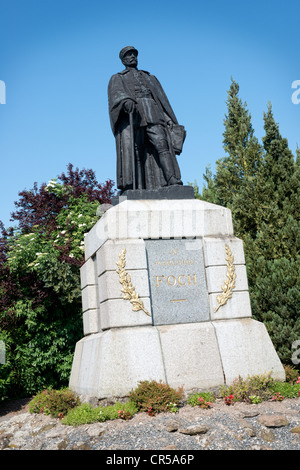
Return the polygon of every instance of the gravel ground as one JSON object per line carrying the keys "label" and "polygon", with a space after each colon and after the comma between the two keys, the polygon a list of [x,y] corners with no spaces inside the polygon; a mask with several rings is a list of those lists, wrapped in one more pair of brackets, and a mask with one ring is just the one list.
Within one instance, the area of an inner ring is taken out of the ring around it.
{"label": "gravel ground", "polygon": [[184,405],[177,413],[161,413],[151,417],[145,413],[137,413],[130,421],[117,420],[74,427],[62,425],[59,420],[48,416],[29,414],[26,400],[0,406],[0,449],[7,450],[96,450],[121,452],[130,451],[153,451],[173,452],[209,450],[300,450],[300,399],[286,399],[281,402],[264,402],[257,405],[250,405],[243,403],[236,403],[231,406],[226,406],[223,400],[217,400],[209,410]]}

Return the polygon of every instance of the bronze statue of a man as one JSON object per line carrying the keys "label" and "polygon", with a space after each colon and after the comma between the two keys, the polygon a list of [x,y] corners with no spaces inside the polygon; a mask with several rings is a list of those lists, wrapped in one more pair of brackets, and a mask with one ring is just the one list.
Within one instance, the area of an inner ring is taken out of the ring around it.
{"label": "bronze statue of a man", "polygon": [[[121,50],[119,56],[126,69],[112,76],[108,86],[108,98],[111,127],[116,140],[117,162],[117,187],[123,191],[130,189],[153,189],[176,184],[182,185],[181,177],[176,155],[180,153],[182,149],[174,148],[172,141],[172,134],[175,130],[184,126],[179,126],[175,115],[160,83],[154,76],[147,72],[137,69],[137,58],[138,52],[133,46],[127,46]],[[185,131],[183,132],[181,141],[182,145],[185,137]]]}

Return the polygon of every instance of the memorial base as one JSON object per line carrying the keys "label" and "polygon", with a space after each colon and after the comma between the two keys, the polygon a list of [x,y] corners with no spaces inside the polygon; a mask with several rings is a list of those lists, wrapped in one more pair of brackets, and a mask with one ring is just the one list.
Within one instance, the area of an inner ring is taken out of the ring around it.
{"label": "memorial base", "polygon": [[284,370],[264,325],[252,318],[242,241],[233,235],[231,213],[228,209],[198,200],[124,200],[108,210],[85,237],[85,262],[81,269],[83,317],[83,337],[76,345],[69,387],[80,395],[101,399],[127,396],[143,379],[161,381],[175,388],[182,387],[186,395],[191,392],[217,388],[225,384],[229,385],[239,376],[244,377],[271,372],[275,379],[285,380]]}

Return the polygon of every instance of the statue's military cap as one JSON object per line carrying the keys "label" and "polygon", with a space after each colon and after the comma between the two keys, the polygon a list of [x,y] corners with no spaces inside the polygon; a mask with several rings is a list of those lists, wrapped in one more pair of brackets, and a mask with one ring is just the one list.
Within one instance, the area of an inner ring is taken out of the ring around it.
{"label": "statue's military cap", "polygon": [[122,60],[125,55],[128,51],[132,50],[136,51],[137,55],[138,53],[137,49],[132,46],[127,46],[125,47],[120,51],[119,56],[121,60]]}

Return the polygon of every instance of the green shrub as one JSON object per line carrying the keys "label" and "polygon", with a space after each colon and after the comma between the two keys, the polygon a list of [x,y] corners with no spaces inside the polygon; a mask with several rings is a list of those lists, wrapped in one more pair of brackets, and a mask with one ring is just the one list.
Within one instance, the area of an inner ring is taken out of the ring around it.
{"label": "green shrub", "polygon": [[189,405],[193,407],[198,406],[199,404],[199,398],[201,397],[203,398],[205,402],[213,402],[215,401],[215,397],[213,393],[209,392],[200,392],[198,393],[192,394],[188,396],[187,403]]}
{"label": "green shrub", "polygon": [[284,365],[285,372],[286,376],[286,382],[290,383],[291,384],[295,384],[295,383],[299,377],[300,373],[294,366],[288,365]]}
{"label": "green shrub", "polygon": [[262,396],[255,395],[251,395],[250,394],[249,399],[252,404],[257,404],[262,402],[264,400],[260,397]]}
{"label": "green shrub", "polygon": [[165,411],[169,411],[171,404],[173,408],[179,405],[183,397],[183,391],[182,387],[177,390],[174,389],[167,384],[153,380],[154,381],[141,381],[136,389],[131,391],[129,397],[136,405],[140,411],[146,411],[149,415],[153,415],[159,412]]}
{"label": "green shrub", "polygon": [[79,405],[80,401],[78,397],[71,391],[67,388],[60,390],[52,390],[47,389],[39,393],[30,401],[29,406],[29,411],[32,413],[43,413],[54,417],[58,417],[63,416],[67,414],[69,410]]}
{"label": "green shrub", "polygon": [[300,385],[300,384],[294,384],[294,385],[287,382],[275,382],[273,386],[271,388],[273,394],[277,393],[281,394],[284,398],[295,398],[299,397]]}
{"label": "green shrub", "polygon": [[259,397],[263,400],[266,400],[270,398],[272,394],[272,387],[275,382],[270,373],[259,375],[249,376],[245,379],[239,376],[238,378],[234,380],[232,384],[228,386],[222,386],[220,392],[222,397],[228,396],[229,394],[234,396],[234,401],[244,401],[250,403],[253,401],[249,398],[254,396]]}
{"label": "green shrub", "polygon": [[119,418],[128,419],[134,415],[138,410],[134,403],[130,401],[124,404],[117,402],[113,405],[104,407],[92,407],[90,404],[86,403],[80,405],[75,408],[70,410],[66,416],[62,419],[62,424],[73,426],[78,426],[84,424],[90,424],[96,422],[103,422],[107,420],[114,420]]}

